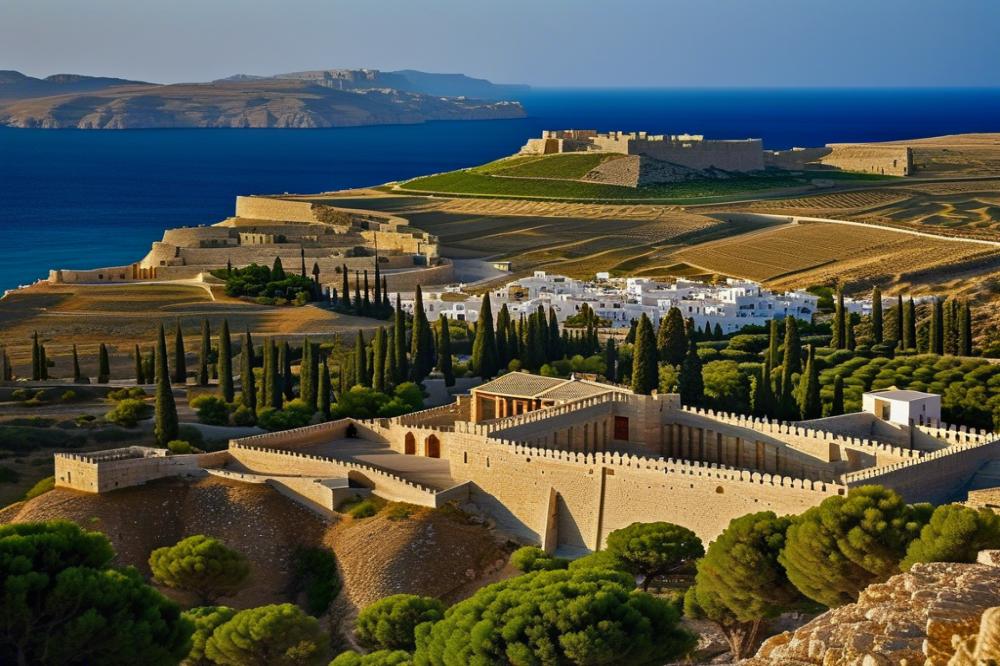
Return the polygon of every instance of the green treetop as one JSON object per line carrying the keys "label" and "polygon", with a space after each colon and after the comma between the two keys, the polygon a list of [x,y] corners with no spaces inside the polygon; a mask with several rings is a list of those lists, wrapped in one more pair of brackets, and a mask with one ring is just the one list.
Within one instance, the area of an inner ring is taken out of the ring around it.
{"label": "green treetop", "polygon": [[209,320],[205,318],[202,323],[201,332],[201,339],[199,356],[198,384],[204,386],[208,385],[209,379],[209,367],[211,352],[211,332]]}
{"label": "green treetop", "polygon": [[386,333],[384,327],[379,327],[376,331],[372,344],[373,352],[372,386],[375,391],[385,393],[385,388],[386,348],[387,350]]}
{"label": "green treetop", "polygon": [[822,417],[822,404],[820,396],[819,374],[815,356],[815,350],[812,345],[808,345],[806,366],[799,383],[799,406],[802,419],[813,419]]}
{"label": "green treetop", "polygon": [[404,382],[409,378],[409,364],[407,356],[407,348],[406,323],[405,314],[402,309],[400,296],[397,292],[396,299],[394,326],[394,363],[396,374],[393,382],[394,386]]}
{"label": "green treetop", "polygon": [[679,389],[682,404],[694,406],[700,405],[704,402],[705,388],[702,362],[697,352],[696,343],[692,337],[688,352],[681,365],[679,380]]}
{"label": "green treetop", "polygon": [[186,666],[214,666],[214,662],[210,661],[205,655],[205,646],[215,629],[227,622],[238,612],[234,609],[223,606],[202,606],[193,608],[183,613],[184,617],[194,624],[194,632],[191,638],[191,649],[184,661]]}
{"label": "green treetop", "polygon": [[287,603],[259,607],[241,611],[214,631],[205,646],[205,656],[219,666],[318,666],[326,661],[328,639],[316,619],[304,613],[297,605]]}
{"label": "green treetop", "polygon": [[219,338],[218,370],[219,386],[219,391],[223,399],[227,402],[232,403],[235,394],[233,383],[232,354],[231,341],[228,320],[223,320]]}
{"label": "green treetop", "polygon": [[434,367],[434,345],[433,334],[423,306],[422,288],[417,284],[415,299],[413,323],[411,334],[411,360],[410,379],[415,383],[420,383],[424,380]]}
{"label": "green treetop", "polygon": [[674,571],[692,562],[704,554],[702,542],[695,533],[686,528],[675,524],[664,522],[642,523],[637,522],[612,532],[607,536],[607,550],[613,554],[629,572],[643,577],[643,590],[647,589],[654,578]]}
{"label": "green treetop", "polygon": [[872,307],[871,322],[873,343],[880,344],[884,342],[884,325],[883,318],[882,295],[880,288],[876,285],[872,291]]}
{"label": "green treetop", "polygon": [[455,378],[453,369],[450,337],[449,320],[443,313],[439,318],[439,332],[437,356],[438,365],[438,369],[442,374],[446,386],[451,387],[455,385]]}
{"label": "green treetop", "polygon": [[415,648],[414,629],[423,622],[435,622],[443,619],[445,607],[441,601],[432,597],[425,597],[409,594],[397,594],[382,599],[364,608],[359,614],[355,623],[355,635],[362,644],[371,649],[401,649],[411,651]]}
{"label": "green treetop", "polygon": [[633,350],[633,361],[631,387],[634,392],[647,395],[657,388],[659,382],[658,371],[657,352],[651,323],[644,313],[640,317],[636,332],[636,339]]}
{"label": "green treetop", "polygon": [[359,329],[355,338],[354,362],[355,378],[355,383],[363,386],[370,387],[369,376],[367,370],[367,353],[363,331]]}
{"label": "green treetop", "polygon": [[677,307],[671,307],[668,311],[666,317],[661,320],[657,333],[656,346],[660,360],[671,365],[678,365],[683,361],[688,349],[688,343],[685,322],[681,313]]}
{"label": "green treetop", "polygon": [[179,319],[175,326],[174,347],[174,372],[173,381],[178,384],[185,384],[187,380],[186,357],[182,329]]}
{"label": "green treetop", "polygon": [[150,554],[149,563],[154,579],[169,587],[187,590],[197,595],[203,604],[213,604],[219,597],[230,596],[239,590],[249,575],[249,564],[241,554],[227,547],[219,540],[203,535],[194,535],[184,539],[173,546],[158,548]]}
{"label": "green treetop", "polygon": [[470,366],[473,372],[479,376],[485,381],[495,376],[499,368],[493,319],[489,294],[483,296],[482,306],[477,321],[475,337],[472,348],[472,354],[470,360]]}
{"label": "green treetop", "polygon": [[156,366],[155,418],[154,431],[157,443],[162,447],[166,446],[168,442],[178,439],[179,426],[178,417],[170,380],[167,359],[167,350],[164,329],[161,323],[159,330],[155,362]]}
{"label": "green treetop", "polygon": [[975,509],[957,504],[941,505],[935,509],[928,522],[922,529],[919,537],[910,544],[900,566],[905,571],[918,562],[975,562],[979,551],[1000,549],[1000,515],[988,509]]}

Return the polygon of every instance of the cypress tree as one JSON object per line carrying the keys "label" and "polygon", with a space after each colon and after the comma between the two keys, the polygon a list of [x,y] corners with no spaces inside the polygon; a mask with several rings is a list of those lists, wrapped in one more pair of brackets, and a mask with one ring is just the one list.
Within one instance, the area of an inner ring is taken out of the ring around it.
{"label": "cypress tree", "polygon": [[771,369],[775,368],[779,363],[779,351],[780,347],[779,332],[779,321],[775,318],[771,318],[769,325],[769,340],[768,349],[765,361]]}
{"label": "cypress tree", "polygon": [[537,313],[533,313],[527,317],[527,343],[520,358],[524,368],[536,373],[544,362],[544,351],[539,329]]}
{"label": "cypress tree", "polygon": [[846,312],[844,302],[843,285],[838,284],[836,288],[834,316],[831,327],[832,336],[831,339],[831,347],[835,349],[842,349],[846,348]]}
{"label": "cypress tree", "polygon": [[109,383],[110,375],[110,366],[108,350],[105,344],[101,343],[99,347],[99,358],[98,383],[103,384]]}
{"label": "cypress tree", "polygon": [[842,376],[838,375],[834,378],[833,396],[830,409],[830,415],[833,416],[844,414],[844,388]]}
{"label": "cypress tree", "polygon": [[[82,375],[80,367],[77,349],[75,343],[72,348],[73,379],[76,384],[82,381]],[[139,359],[139,354],[140,354],[138,345],[136,345],[137,364],[137,368],[141,367],[141,362]],[[9,368],[9,361],[7,364]],[[6,351],[4,351],[5,355]]]}
{"label": "cypress tree", "polygon": [[354,282],[354,289],[353,310],[354,314],[359,315],[364,314],[364,304],[361,297],[359,272],[355,269]]}
{"label": "cypress tree", "polygon": [[605,346],[604,354],[605,370],[604,374],[607,379],[614,382],[617,375],[616,370],[618,363],[618,353],[613,337],[608,337]]}
{"label": "cypress tree", "polygon": [[330,305],[335,309],[339,308],[340,303],[339,302],[338,292],[335,287],[330,290]]}
{"label": "cypress tree", "polygon": [[46,350],[43,344],[40,347],[40,380],[46,380],[49,378],[48,373],[48,363]]}
{"label": "cypress tree", "polygon": [[415,383],[421,383],[434,367],[433,335],[423,307],[422,292],[421,286],[417,285],[416,290],[413,323],[411,334],[411,357],[410,379]]}
{"label": "cypress tree", "polygon": [[626,344],[634,344],[636,338],[637,330],[637,320],[633,319],[630,322],[630,327],[628,333],[626,334],[625,341]]}
{"label": "cypress tree", "polygon": [[470,364],[472,371],[485,381],[490,379],[496,375],[498,370],[498,360],[494,327],[489,294],[484,295],[480,312],[477,321],[475,338],[473,343]]}
{"label": "cypress tree", "polygon": [[384,327],[379,327],[376,331],[372,344],[373,348],[372,386],[375,391],[383,393],[386,392],[385,385],[386,361],[386,333]]}
{"label": "cypress tree", "polygon": [[198,383],[203,386],[208,385],[209,381],[209,366],[211,350],[211,335],[210,324],[207,318],[202,321],[201,334],[201,341],[199,357],[199,362]]}
{"label": "cypress tree", "polygon": [[376,250],[374,265],[374,287],[373,298],[375,307],[381,316],[384,304],[381,293],[381,277],[378,254]]}
{"label": "cypress tree", "polygon": [[973,341],[972,320],[971,307],[968,300],[963,300],[959,320],[959,354],[963,356],[971,356],[973,353]]}
{"label": "cypress tree", "polygon": [[633,364],[631,388],[635,393],[648,395],[658,387],[658,367],[656,343],[651,322],[643,312],[637,325],[633,356]]}
{"label": "cypress tree", "polygon": [[367,354],[363,332],[359,328],[355,341],[354,366],[356,383],[365,386],[370,386],[369,377],[367,369]]}
{"label": "cypress tree", "polygon": [[873,342],[880,345],[884,340],[884,328],[882,302],[882,296],[880,288],[877,285],[873,287],[872,296],[872,313],[871,318]]}
{"label": "cypress tree", "polygon": [[785,372],[792,374],[800,373],[802,369],[801,360],[801,347],[796,320],[790,314],[785,320],[784,356],[782,364]]}
{"label": "cypress tree", "polygon": [[283,281],[286,277],[282,264],[280,257],[276,257],[273,263],[271,271],[271,281]]}
{"label": "cypress tree", "polygon": [[511,320],[508,308],[505,302],[501,307],[497,317],[496,326],[496,340],[498,363],[500,367],[504,368],[508,367],[511,360],[513,359],[510,336]]}
{"label": "cypress tree", "polygon": [[819,418],[822,414],[822,404],[820,396],[818,369],[815,359],[815,352],[813,346],[808,345],[806,367],[800,379],[799,396],[799,405],[802,419],[812,419]]}
{"label": "cypress tree", "polygon": [[321,360],[319,379],[319,409],[325,421],[329,421],[331,417],[331,398],[330,400],[331,384],[328,364],[325,358]]}
{"label": "cypress tree", "polygon": [[306,266],[305,257],[304,246],[300,245],[300,276],[304,279],[306,276]]}
{"label": "cypress tree", "polygon": [[159,328],[157,347],[155,357],[156,368],[155,377],[156,384],[155,399],[155,414],[154,433],[158,444],[163,447],[169,442],[178,438],[179,429],[177,412],[170,381],[167,359],[167,349],[163,324]]}
{"label": "cypress tree", "polygon": [[174,382],[180,384],[186,384],[187,378],[186,359],[183,336],[181,325],[179,319],[175,327],[174,350]]}
{"label": "cypress tree", "polygon": [[382,300],[383,306],[386,311],[386,317],[391,313],[391,308],[388,294],[387,285],[387,280],[386,276],[382,276]]}
{"label": "cypress tree", "polygon": [[314,389],[313,378],[310,374],[312,365],[311,359],[313,348],[307,336],[303,341],[300,363],[299,382],[299,398],[315,412],[316,398],[316,393]]}
{"label": "cypress tree", "polygon": [[[560,332],[558,321],[554,308],[550,305],[548,313],[548,334],[547,338],[549,346],[548,355],[550,361],[554,361],[563,358],[564,352],[562,348]],[[596,328],[593,335],[596,343]]]}
{"label": "cypress tree", "polygon": [[281,385],[285,400],[290,400],[294,398],[293,384],[294,380],[292,372],[292,364],[290,347],[287,341],[282,341],[279,350],[279,357],[278,362],[281,374]]}
{"label": "cypress tree", "polygon": [[696,341],[692,338],[689,343],[689,347],[681,366],[678,381],[681,400],[682,404],[697,406],[704,402],[704,384],[702,372],[702,363],[697,351]]}
{"label": "cypress tree", "polygon": [[271,357],[272,350],[270,342],[271,338],[265,336],[262,346],[262,368],[260,388],[258,395],[258,399],[259,405],[263,408],[271,406],[271,391],[272,381],[270,373]]}
{"label": "cypress tree", "polygon": [[[138,344],[135,344],[134,348],[136,385],[143,385],[147,383],[144,373],[142,354]],[[76,365],[76,348],[74,344],[74,365]]]}
{"label": "cypress tree", "polygon": [[395,373],[393,385],[397,385],[405,381],[409,375],[409,366],[407,358],[407,347],[405,319],[405,314],[402,309],[400,296],[397,292],[396,299],[394,330],[394,356]]}
{"label": "cypress tree", "polygon": [[350,310],[350,294],[348,273],[348,269],[346,263],[342,265],[342,281],[341,298],[342,302],[341,305],[344,312]]}
{"label": "cypress tree", "polygon": [[722,340],[725,336],[722,329],[721,324],[717,322],[713,330],[713,339],[718,340]]}
{"label": "cypress tree", "polygon": [[364,286],[362,304],[362,311],[366,316],[371,314],[371,309],[370,287],[369,282],[368,271],[366,268],[363,273],[363,284]]}
{"label": "cypress tree", "polygon": [[854,323],[852,315],[848,312],[846,319],[846,326],[845,330],[846,342],[846,350],[854,351],[856,347],[856,343]]}
{"label": "cypress tree", "polygon": [[916,320],[915,305],[912,297],[910,297],[903,312],[903,322],[902,333],[903,349],[908,350],[916,349]]}
{"label": "cypress tree", "polygon": [[929,339],[930,353],[939,355],[944,353],[943,307],[941,299],[935,298],[932,304],[929,334]]}
{"label": "cypress tree", "polygon": [[766,376],[767,372],[767,368],[766,364],[762,364],[759,372],[756,377],[752,377],[752,389],[750,398],[751,414],[758,417],[766,416],[768,412],[765,394],[767,387],[770,383]]}
{"label": "cypress tree", "polygon": [[33,381],[37,381],[41,379],[41,361],[39,340],[37,331],[32,335],[31,377]]}
{"label": "cypress tree", "polygon": [[441,373],[444,379],[445,386],[450,387],[455,385],[455,379],[453,369],[450,339],[449,320],[443,313],[439,318],[440,330],[438,344],[437,357],[438,369]]}
{"label": "cypress tree", "polygon": [[155,383],[155,347],[152,347],[147,355],[145,355],[143,362],[143,371],[144,377],[147,383]]}
{"label": "cypress tree", "polygon": [[395,343],[395,330],[394,326],[390,326],[386,339],[385,367],[383,387],[386,392],[390,392],[395,387],[397,374],[396,365],[396,358],[394,349]]}
{"label": "cypress tree", "polygon": [[676,307],[671,307],[665,318],[661,320],[657,335],[657,348],[660,360],[675,366],[681,363],[684,359],[688,350],[688,343],[686,331],[686,325],[680,310]]}
{"label": "cypress tree", "polygon": [[228,403],[232,403],[235,395],[233,386],[232,355],[231,341],[228,322],[224,318],[219,338],[218,370],[219,386],[219,391],[222,398]]}
{"label": "cypress tree", "polygon": [[[268,353],[266,374],[268,383],[267,396],[268,406],[273,407],[275,409],[281,409],[283,404],[283,394],[282,378],[279,372],[279,363],[281,354],[278,347],[271,337],[268,342]],[[285,349],[284,344],[279,349]]]}
{"label": "cypress tree", "polygon": [[710,321],[706,320],[704,328],[701,333],[704,340],[714,340],[713,331]]}
{"label": "cypress tree", "polygon": [[257,407],[256,382],[253,370],[254,362],[254,356],[252,339],[249,331],[245,331],[241,355],[241,404],[255,414]]}

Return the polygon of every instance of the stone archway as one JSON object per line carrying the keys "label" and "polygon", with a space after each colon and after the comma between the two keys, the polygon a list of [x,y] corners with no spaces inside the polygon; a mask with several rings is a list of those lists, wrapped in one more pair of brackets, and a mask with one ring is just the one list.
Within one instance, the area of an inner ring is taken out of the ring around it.
{"label": "stone archway", "polygon": [[404,451],[406,455],[416,455],[415,438],[412,432],[408,432],[405,436],[404,443]]}
{"label": "stone archway", "polygon": [[424,453],[425,457],[434,458],[440,458],[440,441],[437,436],[432,434],[425,440]]}

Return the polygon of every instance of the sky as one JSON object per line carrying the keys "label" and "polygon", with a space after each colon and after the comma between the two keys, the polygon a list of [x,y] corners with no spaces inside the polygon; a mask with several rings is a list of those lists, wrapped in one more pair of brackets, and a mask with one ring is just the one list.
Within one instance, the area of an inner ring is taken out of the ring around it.
{"label": "sky", "polygon": [[36,77],[60,72],[104,75],[158,82],[205,81],[238,73],[265,74],[328,68],[417,69],[436,72],[460,72],[500,82],[567,87],[875,87],[1000,86],[1000,0],[286,0],[271,2],[260,0],[0,0],[0,69],[14,69]]}

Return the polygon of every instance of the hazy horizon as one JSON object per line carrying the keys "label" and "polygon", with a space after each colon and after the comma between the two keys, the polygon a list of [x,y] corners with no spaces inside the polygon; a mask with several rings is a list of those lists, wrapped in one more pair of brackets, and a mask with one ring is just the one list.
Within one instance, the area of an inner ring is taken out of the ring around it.
{"label": "hazy horizon", "polygon": [[793,0],[762,0],[753,3],[730,0],[623,0],[612,7],[569,0],[511,0],[501,6],[482,6],[457,0],[418,3],[390,0],[364,2],[293,0],[280,4],[253,0],[178,1],[169,5],[142,6],[122,0],[97,0],[84,4],[63,0],[10,4],[0,8],[0,67],[38,76],[65,73],[111,76],[162,83],[207,81],[242,73],[261,75],[325,68],[415,69],[429,72],[462,73],[500,83],[523,83],[542,88],[892,88],[997,87],[1000,44],[993,33],[1000,22],[1000,3],[984,0],[910,2],[906,0],[849,0],[823,4]]}

